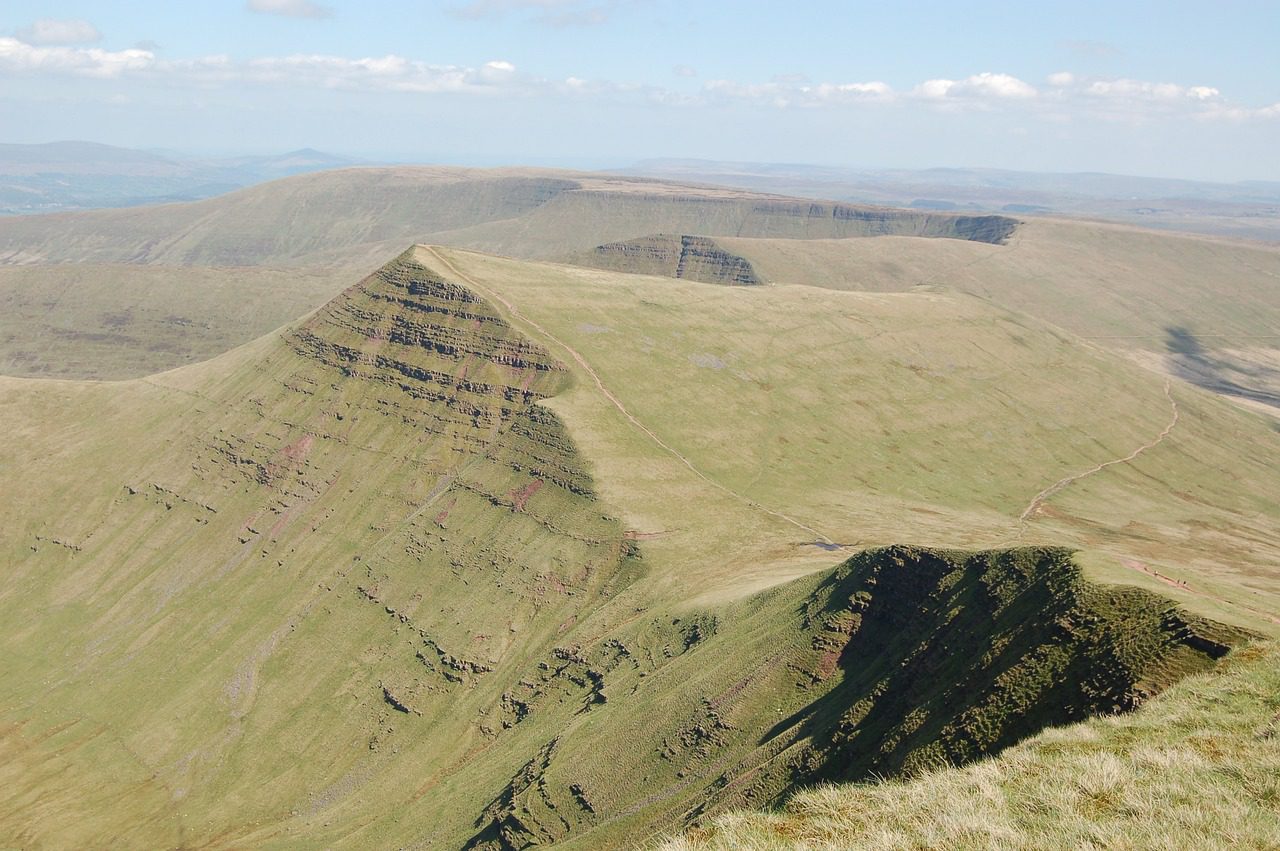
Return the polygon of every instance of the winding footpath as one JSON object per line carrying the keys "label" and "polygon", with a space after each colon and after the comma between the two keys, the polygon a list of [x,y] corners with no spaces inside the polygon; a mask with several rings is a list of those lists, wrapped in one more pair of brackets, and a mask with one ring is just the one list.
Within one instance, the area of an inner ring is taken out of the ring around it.
{"label": "winding footpath", "polygon": [[1028,522],[1039,510],[1043,503],[1073,483],[1100,472],[1112,466],[1128,463],[1162,443],[1175,428],[1179,420],[1179,408],[1171,393],[1170,381],[1166,380],[1164,384],[1164,393],[1171,406],[1171,420],[1155,439],[1137,448],[1126,456],[1101,463],[1083,472],[1066,477],[1046,488],[1036,495],[1020,515],[1019,521],[1022,531]]}
{"label": "winding footpath", "polygon": [[[1084,472],[1064,478],[1037,494],[1020,516],[1019,539],[1025,533],[1027,525],[1045,501],[1073,483],[1115,465],[1127,463],[1163,442],[1179,422],[1179,409],[1171,394],[1171,384],[1167,379],[1163,388],[1171,408],[1171,421],[1154,440],[1136,449],[1127,456],[1102,463]],[[1280,618],[1274,614],[1237,601],[1227,599],[1193,587],[1186,581],[1167,576],[1136,560],[1124,559],[1120,561],[1124,567],[1144,574],[1181,591],[1231,607],[1245,610],[1280,625]]]}
{"label": "winding footpath", "polygon": [[834,545],[834,541],[823,533],[786,514],[764,506],[716,481],[701,471],[683,454],[671,446],[632,414],[615,394],[605,385],[596,371],[577,350],[553,334],[537,322],[523,314],[503,296],[466,275],[431,246],[421,246],[421,250],[429,253],[446,269],[453,275],[486,296],[501,304],[509,316],[530,327],[568,353],[578,365],[592,380],[602,394],[630,423],[659,447],[671,455],[705,483],[750,507],[805,531],[823,543]]}

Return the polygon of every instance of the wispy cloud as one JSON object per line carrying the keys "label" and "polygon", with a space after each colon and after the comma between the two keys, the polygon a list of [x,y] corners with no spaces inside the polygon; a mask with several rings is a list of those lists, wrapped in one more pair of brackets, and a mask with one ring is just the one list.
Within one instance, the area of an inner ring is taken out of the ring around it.
{"label": "wispy cloud", "polygon": [[16,73],[68,75],[103,79],[129,77],[213,85],[246,82],[315,88],[393,91],[427,93],[452,92],[490,93],[499,92],[514,93],[531,85],[509,61],[495,60],[476,67],[433,64],[394,55],[354,59],[324,55],[297,55],[259,58],[240,63],[218,55],[186,60],[159,60],[152,51],[137,49],[117,51],[61,47],[36,47],[11,38],[0,38],[0,70]]}
{"label": "wispy cloud", "polygon": [[333,12],[331,7],[307,0],[247,0],[245,7],[248,11],[264,14],[269,14],[302,19],[319,19],[331,17]]}
{"label": "wispy cloud", "polygon": [[457,17],[474,20],[502,17],[515,14],[528,18],[538,24],[558,27],[597,26],[608,22],[617,9],[632,0],[469,0],[451,9]]}
{"label": "wispy cloud", "polygon": [[765,103],[782,108],[793,107],[813,107],[832,104],[885,102],[895,97],[892,88],[881,81],[838,83],[787,82],[795,77],[788,75],[765,83],[745,84],[727,80],[713,80],[706,83],[703,90],[706,95],[715,100],[750,101]]}
{"label": "wispy cloud", "polygon": [[1123,53],[1118,47],[1105,42],[1089,40],[1068,40],[1061,42],[1061,46],[1068,51],[1077,55],[1087,57],[1099,59],[1111,59],[1119,57]]}
{"label": "wispy cloud", "polygon": [[1056,121],[1098,119],[1139,123],[1154,119],[1183,117],[1199,120],[1246,120],[1280,118],[1280,103],[1255,108],[1230,103],[1218,88],[1211,86],[1083,76],[1064,71],[1049,75],[1040,87],[1008,74],[985,72],[958,79],[931,79],[899,91],[882,82],[814,83],[802,77],[779,76],[766,83],[744,83],[725,80],[710,81],[702,88],[706,100],[750,102],[780,108],[828,106],[914,105],[948,112],[1001,109],[1046,117]]}
{"label": "wispy cloud", "polygon": [[41,18],[30,25],[16,31],[15,35],[19,40],[32,45],[71,45],[92,43],[101,40],[102,34],[95,26],[83,19],[61,19]]}

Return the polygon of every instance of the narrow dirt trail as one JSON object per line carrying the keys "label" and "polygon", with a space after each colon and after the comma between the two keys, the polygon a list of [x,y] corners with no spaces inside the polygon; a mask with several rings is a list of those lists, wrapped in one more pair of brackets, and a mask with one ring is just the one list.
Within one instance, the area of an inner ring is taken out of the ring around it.
{"label": "narrow dirt trail", "polygon": [[568,353],[578,365],[591,379],[601,393],[630,423],[663,450],[672,456],[705,483],[750,507],[805,531],[824,543],[835,544],[833,540],[821,532],[786,514],[766,507],[714,480],[698,469],[687,457],[671,446],[632,414],[618,397],[605,385],[596,371],[578,351],[538,323],[523,314],[505,298],[462,272],[439,253],[434,247],[423,246],[437,261],[459,279],[500,304],[510,316],[530,327]]}
{"label": "narrow dirt trail", "polygon": [[[1073,483],[1113,466],[1129,462],[1163,442],[1179,423],[1179,409],[1171,394],[1171,384],[1167,379],[1163,388],[1171,409],[1171,420],[1155,439],[1139,447],[1124,457],[1102,463],[1081,473],[1064,478],[1037,494],[1020,516],[1019,539],[1025,533],[1027,525],[1045,501]],[[1186,581],[1167,576],[1134,559],[1122,559],[1121,564],[1126,568],[1142,573],[1178,590],[1234,608],[1245,610],[1280,625],[1280,618],[1272,613],[1238,602],[1227,599],[1193,587]]]}
{"label": "narrow dirt trail", "polygon": [[1142,454],[1154,448],[1165,440],[1176,426],[1179,420],[1179,409],[1171,394],[1171,383],[1167,379],[1164,384],[1164,393],[1171,406],[1171,420],[1155,439],[1139,447],[1124,457],[1110,460],[1099,464],[1083,472],[1066,477],[1047,487],[1034,497],[1019,517],[1020,537],[1029,521],[1046,501],[1067,487],[1076,482],[1100,472],[1110,467],[1131,462]]}

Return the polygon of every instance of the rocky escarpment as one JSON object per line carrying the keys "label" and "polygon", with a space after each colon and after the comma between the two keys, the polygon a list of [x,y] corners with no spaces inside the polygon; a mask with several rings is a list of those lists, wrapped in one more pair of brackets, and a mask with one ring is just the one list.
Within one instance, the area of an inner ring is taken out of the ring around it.
{"label": "rocky escarpment", "polygon": [[610,270],[687,279],[701,282],[736,286],[764,284],[748,260],[726,250],[710,237],[660,234],[652,236],[604,244],[591,251],[574,256],[569,262]]}
{"label": "rocky escarpment", "polygon": [[[1002,244],[1016,231],[1019,221],[1005,216],[948,214],[766,196],[675,190],[660,194],[588,187],[562,193],[522,218],[520,234],[511,232],[503,225],[455,233],[469,246],[483,250],[487,244],[508,254],[531,257],[559,257],[588,248],[580,243],[591,238],[590,247],[630,240],[645,234],[696,234],[708,238],[725,237],[797,239],[838,239],[883,236],[906,236],[953,239]],[[548,238],[533,243],[529,237],[544,232]],[[579,223],[571,231],[563,229],[566,222]]]}

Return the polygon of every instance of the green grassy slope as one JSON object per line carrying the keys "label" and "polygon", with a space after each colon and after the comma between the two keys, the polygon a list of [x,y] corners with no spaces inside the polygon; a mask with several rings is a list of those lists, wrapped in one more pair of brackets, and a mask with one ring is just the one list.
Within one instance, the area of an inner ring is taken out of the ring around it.
{"label": "green grassy slope", "polygon": [[[38,416],[42,399],[65,409],[62,432],[19,432],[3,468],[41,477],[23,495],[4,534],[6,657],[17,661],[4,676],[3,711],[29,767],[4,820],[36,845],[92,845],[118,832],[147,845],[243,841],[261,825],[298,820],[317,828],[346,811],[340,835],[359,831],[366,811],[389,817],[387,794],[399,805],[433,777],[468,796],[488,789],[511,757],[501,751],[485,772],[462,770],[493,743],[484,716],[498,700],[493,684],[511,682],[567,623],[625,585],[631,570],[620,525],[603,514],[558,420],[533,403],[562,385],[565,371],[466,292],[393,266],[286,336],[241,352],[239,368],[204,367],[205,381],[163,380],[125,385],[9,385],[5,402]],[[123,802],[86,820],[44,819],[31,802],[61,788],[59,760],[69,760],[78,779]],[[456,817],[431,820],[450,848],[475,815],[454,801]],[[140,766],[152,795],[132,797]],[[41,447],[75,456],[54,461]]]}
{"label": "green grassy slope", "polygon": [[852,290],[895,292],[918,286],[941,286],[974,293],[1010,309],[1042,316],[1083,337],[1112,337],[1132,341],[1129,345],[1163,344],[1167,327],[1182,326],[1198,333],[1243,336],[1275,334],[1280,283],[1280,247],[1159,233],[1123,226],[1034,219],[1023,224],[1006,246],[896,238],[867,241],[798,241],[721,239],[722,246],[749,259],[766,280]]}
{"label": "green grassy slope", "polygon": [[[979,756],[1045,724],[1129,704],[1215,657],[1240,628],[1276,631],[1276,433],[1262,421],[1194,389],[1165,389],[1153,375],[1037,323],[958,295],[841,293],[805,287],[731,288],[424,248],[409,252],[298,325],[191,368],[119,384],[0,380],[0,487],[11,497],[0,533],[0,651],[14,662],[0,679],[0,749],[9,767],[0,801],[0,836],[18,846],[93,846],[115,835],[131,846],[519,847],[529,840],[616,845],[743,802],[766,803],[843,763],[865,771],[928,763],[935,741],[955,760]],[[1178,600],[1185,615],[1147,593],[1093,589],[1060,550],[1037,548],[973,557],[915,547],[854,556],[865,545],[899,542],[978,548],[1056,542],[1082,547],[1088,575],[1144,585]],[[1034,502],[1055,480],[1152,446]],[[866,657],[902,660],[914,677],[866,668]],[[973,685],[963,696],[945,691],[948,674]],[[928,718],[903,717],[915,702],[936,708]],[[1045,387],[1049,367],[1071,378]],[[1180,419],[1160,442],[1174,403]]]}

